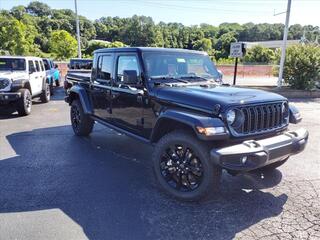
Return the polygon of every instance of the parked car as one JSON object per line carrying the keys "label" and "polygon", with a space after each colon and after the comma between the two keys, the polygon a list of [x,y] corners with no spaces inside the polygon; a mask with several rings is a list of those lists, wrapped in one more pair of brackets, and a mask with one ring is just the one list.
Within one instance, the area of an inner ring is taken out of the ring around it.
{"label": "parked car", "polygon": [[51,88],[51,92],[53,89],[53,84],[55,83],[56,86],[60,86],[60,72],[58,68],[58,65],[54,64],[52,60],[51,59],[43,58],[44,68],[45,66],[47,80]]}
{"label": "parked car", "polygon": [[46,80],[46,74],[43,62],[41,58],[35,57],[4,56],[0,56],[0,105],[3,107],[14,107],[20,115],[27,115],[31,113],[32,101],[32,97],[40,97],[41,101],[45,103],[50,101],[50,88],[48,83]]}
{"label": "parked car", "polygon": [[64,83],[64,88],[67,95],[67,91],[72,87],[73,83],[74,80],[76,81],[77,79],[68,78],[67,76],[70,74],[74,73],[78,73],[87,74],[91,75],[91,72],[93,60],[91,59],[86,59],[76,58],[72,58],[74,59],[70,59],[70,63],[68,65],[68,70]]}
{"label": "parked car", "polygon": [[76,80],[65,100],[71,106],[70,111],[71,122],[74,133],[79,136],[86,136],[91,134],[95,121],[135,138],[154,145],[152,160],[156,178],[162,189],[179,199],[190,201],[198,200],[208,195],[209,192],[218,188],[223,168],[233,175],[258,169],[264,171],[277,168],[283,164],[293,155],[303,151],[308,141],[308,131],[304,129],[293,131],[288,130],[289,123],[295,124],[301,121],[300,113],[287,99],[277,94],[253,89],[233,87],[222,84],[219,79],[221,75],[205,52],[175,49],[153,48],[119,48],[115,49],[103,49],[95,51],[91,76],[74,73],[68,76]]}

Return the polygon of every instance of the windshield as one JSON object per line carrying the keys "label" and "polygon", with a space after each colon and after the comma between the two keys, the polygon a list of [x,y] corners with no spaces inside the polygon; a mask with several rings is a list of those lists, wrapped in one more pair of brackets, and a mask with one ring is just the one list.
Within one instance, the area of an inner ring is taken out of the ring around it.
{"label": "windshield", "polygon": [[195,81],[212,80],[218,80],[220,76],[216,68],[213,63],[207,55],[192,53],[184,53],[174,52],[170,53],[166,52],[145,52],[143,56],[145,68],[150,79],[155,79],[159,78],[166,79],[182,79]]}
{"label": "windshield", "polygon": [[88,59],[72,59],[74,60],[70,60],[70,69],[91,69],[92,67],[92,60]]}
{"label": "windshield", "polygon": [[26,70],[26,64],[25,59],[13,58],[0,58],[0,71],[7,71],[22,70],[22,71]]}

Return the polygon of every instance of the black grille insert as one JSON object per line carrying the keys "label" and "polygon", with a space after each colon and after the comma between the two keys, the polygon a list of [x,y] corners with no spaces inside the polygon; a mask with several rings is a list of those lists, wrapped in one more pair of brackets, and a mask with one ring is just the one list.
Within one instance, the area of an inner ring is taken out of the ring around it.
{"label": "black grille insert", "polygon": [[288,106],[286,102],[278,102],[280,103],[264,104],[265,105],[246,106],[237,108],[237,109],[243,117],[243,121],[242,124],[235,126],[230,126],[231,130],[236,135],[249,135],[259,133],[267,132],[271,130],[275,130],[283,127],[288,124]]}
{"label": "black grille insert", "polygon": [[11,82],[7,79],[0,79],[0,89],[3,89],[7,87],[10,83]]}

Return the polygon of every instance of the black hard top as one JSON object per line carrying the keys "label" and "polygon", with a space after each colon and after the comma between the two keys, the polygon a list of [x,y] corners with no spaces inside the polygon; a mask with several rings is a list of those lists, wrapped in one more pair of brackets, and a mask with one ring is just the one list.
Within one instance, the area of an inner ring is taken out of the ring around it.
{"label": "black hard top", "polygon": [[96,53],[115,52],[172,52],[187,53],[204,54],[206,55],[207,53],[206,52],[191,50],[186,49],[168,48],[149,47],[124,47],[120,48],[107,48],[99,49],[93,52]]}

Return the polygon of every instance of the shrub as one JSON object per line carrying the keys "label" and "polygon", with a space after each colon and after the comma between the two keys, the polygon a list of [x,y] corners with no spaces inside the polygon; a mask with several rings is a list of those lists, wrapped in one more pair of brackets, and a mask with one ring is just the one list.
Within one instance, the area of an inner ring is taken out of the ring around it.
{"label": "shrub", "polygon": [[263,63],[265,64],[270,63],[273,61],[274,61],[275,54],[273,50],[257,45],[247,50],[246,54],[243,59],[244,62],[253,63]]}
{"label": "shrub", "polygon": [[[309,90],[315,87],[316,82],[320,80],[320,49],[319,45],[307,44],[309,45],[296,45],[288,47],[286,53],[286,58],[285,62],[283,75],[285,82],[289,84],[290,87],[297,89],[304,89]],[[279,63],[279,56],[278,61]]]}

